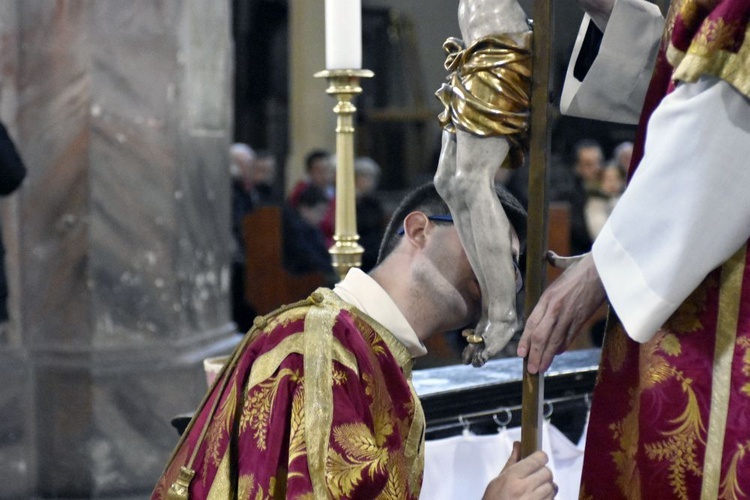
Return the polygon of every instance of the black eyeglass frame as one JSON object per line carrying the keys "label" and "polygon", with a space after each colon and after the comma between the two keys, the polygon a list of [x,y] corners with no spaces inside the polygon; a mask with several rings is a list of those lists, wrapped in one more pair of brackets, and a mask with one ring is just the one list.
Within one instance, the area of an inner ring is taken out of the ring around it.
{"label": "black eyeglass frame", "polygon": [[[516,290],[516,294],[519,294],[523,288],[524,285],[522,272],[518,263],[515,259],[511,259],[513,264],[515,274]],[[450,214],[446,214],[444,215],[428,215],[427,218],[434,222],[440,222],[455,223]],[[397,231],[397,235],[402,236],[405,232],[404,228],[403,226]]]}
{"label": "black eyeglass frame", "polygon": [[[441,222],[454,223],[451,215],[447,214],[448,215],[428,215],[427,218],[434,222]],[[403,225],[397,232],[397,235],[403,235],[405,232]]]}

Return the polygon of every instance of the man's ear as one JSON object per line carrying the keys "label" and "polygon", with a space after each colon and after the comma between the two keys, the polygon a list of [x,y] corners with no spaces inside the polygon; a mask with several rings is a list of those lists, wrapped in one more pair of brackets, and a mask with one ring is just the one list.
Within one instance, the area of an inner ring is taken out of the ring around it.
{"label": "man's ear", "polygon": [[426,214],[420,211],[414,211],[406,216],[403,223],[404,231],[404,236],[412,244],[421,247],[425,245],[425,233],[429,220]]}

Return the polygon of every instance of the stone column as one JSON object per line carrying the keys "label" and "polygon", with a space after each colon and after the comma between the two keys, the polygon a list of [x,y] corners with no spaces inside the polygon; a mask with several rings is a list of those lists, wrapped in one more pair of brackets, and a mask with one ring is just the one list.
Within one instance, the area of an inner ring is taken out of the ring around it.
{"label": "stone column", "polygon": [[2,68],[2,101],[10,94],[14,101],[1,107],[30,172],[18,197],[18,253],[8,267],[18,268],[20,287],[19,334],[15,342],[0,353],[0,377],[9,372],[15,387],[0,390],[0,421],[17,420],[17,438],[8,443],[0,437],[0,469],[5,461],[18,466],[10,482],[0,476],[0,497],[79,497],[146,496],[160,474],[178,437],[168,420],[174,415],[195,409],[206,390],[201,365],[203,357],[228,350],[236,336],[229,316],[230,196],[227,152],[231,134],[231,54],[229,1],[190,0],[19,0],[2,2]]}

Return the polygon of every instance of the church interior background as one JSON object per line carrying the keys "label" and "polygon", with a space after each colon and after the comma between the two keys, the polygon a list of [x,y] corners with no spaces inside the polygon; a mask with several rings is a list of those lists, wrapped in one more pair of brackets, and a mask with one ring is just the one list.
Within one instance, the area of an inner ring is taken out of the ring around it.
{"label": "church interior background", "polygon": [[[132,0],[0,0],[0,118],[10,130],[29,171],[21,191],[0,202],[10,291],[10,333],[0,345],[0,498],[146,498],[178,439],[170,419],[197,406],[206,390],[202,360],[229,351],[238,336],[229,314],[228,271],[231,250],[228,151],[232,141],[271,151],[284,164],[277,186],[285,190],[302,175],[304,153],[313,148],[335,149],[333,102],[324,92],[324,82],[311,76],[325,66],[323,0]],[[442,43],[449,36],[459,36],[455,0],[363,0],[363,67],[375,71],[357,101],[356,154],[373,157],[382,167],[381,194],[386,204],[396,202],[403,192],[432,177],[439,151],[438,100],[432,95],[445,78]],[[607,149],[630,137],[632,130],[557,116],[552,149],[564,154],[578,138],[598,139]],[[558,86],[581,14],[568,4],[555,12],[555,76]]]}

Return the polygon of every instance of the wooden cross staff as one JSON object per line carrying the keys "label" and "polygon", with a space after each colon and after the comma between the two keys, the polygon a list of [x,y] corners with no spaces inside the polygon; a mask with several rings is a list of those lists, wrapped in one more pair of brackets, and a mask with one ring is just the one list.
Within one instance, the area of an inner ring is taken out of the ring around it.
{"label": "wooden cross staff", "polygon": [[[553,96],[549,86],[552,28],[551,0],[533,0],[532,12],[533,22],[533,49],[530,134],[530,170],[528,190],[528,224],[525,303],[525,317],[528,317],[541,296],[545,282],[548,215],[547,184],[547,169],[550,153],[550,132],[549,121]],[[541,448],[542,416],[544,392],[544,380],[541,374],[529,374],[527,370],[527,359],[524,358],[523,368],[521,458],[526,457]]]}

